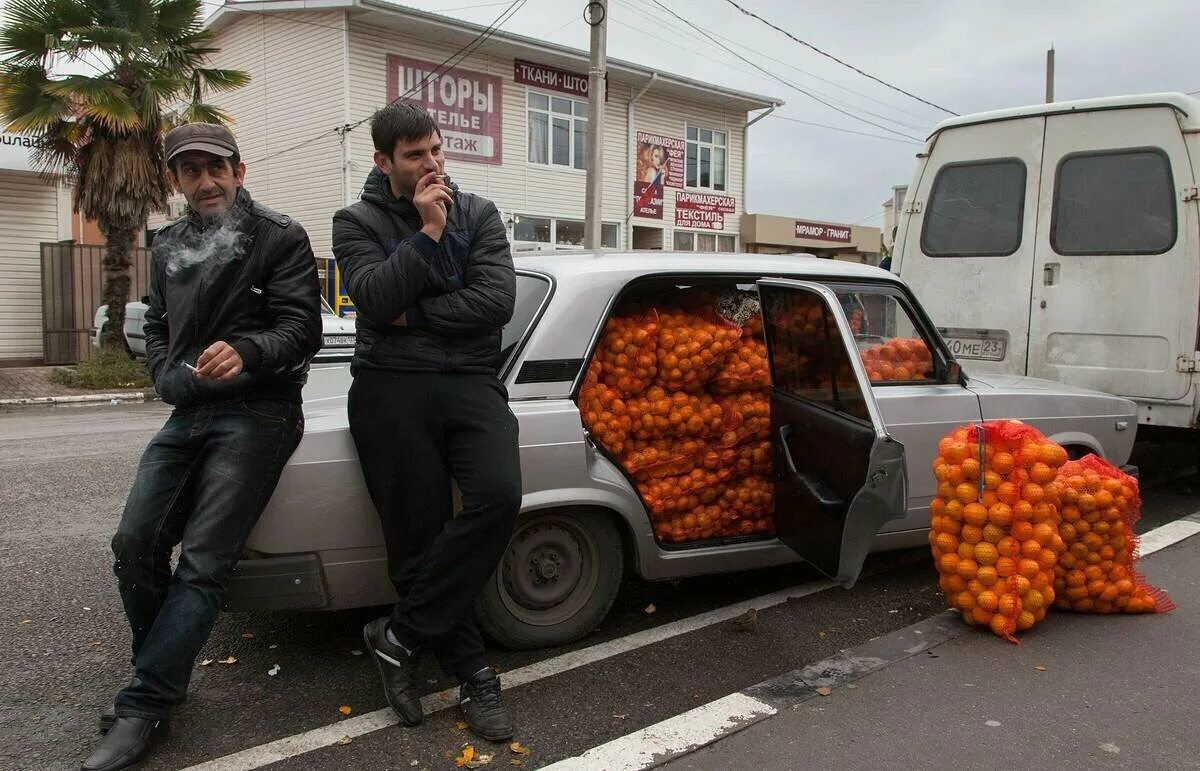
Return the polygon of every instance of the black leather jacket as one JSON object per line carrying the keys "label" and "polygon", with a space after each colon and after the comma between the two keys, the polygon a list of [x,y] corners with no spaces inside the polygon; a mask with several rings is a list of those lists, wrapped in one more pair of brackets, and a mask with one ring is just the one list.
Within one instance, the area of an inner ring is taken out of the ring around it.
{"label": "black leather jacket", "polygon": [[[149,301],[144,323],[148,367],[159,393],[166,402],[182,407],[224,400],[275,398],[299,402],[311,358],[322,344],[320,290],[314,255],[305,230],[299,223],[254,201],[243,187],[225,216],[218,222],[207,226],[193,214],[160,228],[153,243]],[[195,378],[184,362],[193,366],[202,351],[217,340],[231,344],[243,359],[243,372],[226,382]]]}
{"label": "black leather jacket", "polygon": [[[493,202],[458,190],[441,239],[437,243],[421,232],[421,217],[410,200],[393,197],[386,176],[376,167],[369,175],[360,200],[336,213],[333,222],[333,249],[343,281],[357,312],[357,342],[351,371],[363,368],[431,372],[495,374],[500,366],[501,330],[512,316],[515,299],[515,274],[505,227]],[[404,326],[392,324],[404,315]]]}

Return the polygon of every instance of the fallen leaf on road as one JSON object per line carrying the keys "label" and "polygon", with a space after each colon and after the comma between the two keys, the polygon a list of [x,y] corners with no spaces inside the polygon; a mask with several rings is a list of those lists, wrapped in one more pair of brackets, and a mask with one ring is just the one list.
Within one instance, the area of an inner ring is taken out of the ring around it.
{"label": "fallen leaf on road", "polygon": [[20,624],[27,624],[32,623],[32,619],[24,619],[20,621]]}
{"label": "fallen leaf on road", "polygon": [[231,665],[237,663],[238,659],[230,655],[228,658],[216,661],[217,664]]}
{"label": "fallen leaf on road", "polygon": [[825,639],[826,635],[827,634],[823,631],[819,631],[817,636],[821,639]]}
{"label": "fallen leaf on road", "polygon": [[460,730],[464,730],[468,727],[467,723],[459,720],[456,724],[456,729]]}
{"label": "fallen leaf on road", "polygon": [[845,686],[846,688],[851,689],[856,689],[859,687],[855,684],[851,683]]}
{"label": "fallen leaf on road", "polygon": [[473,746],[467,745],[462,750],[461,754],[454,760],[457,767],[463,767],[474,758],[475,752]]}
{"label": "fallen leaf on road", "polygon": [[464,764],[469,768],[473,769],[481,767],[490,763],[495,755],[492,754],[479,754],[473,759]]}
{"label": "fallen leaf on road", "polygon": [[643,610],[647,614],[654,614],[657,609],[655,605],[651,603]]}
{"label": "fallen leaf on road", "polygon": [[412,767],[416,767],[420,765],[418,760],[412,760],[409,765]]}
{"label": "fallen leaf on road", "polygon": [[269,645],[268,648],[269,650],[273,650],[278,648],[278,645],[276,644],[271,644],[273,645]]}
{"label": "fallen leaf on road", "polygon": [[205,660],[200,661],[199,666],[208,666],[212,664],[213,663],[213,659],[205,659]]}
{"label": "fallen leaf on road", "polygon": [[1034,667],[1036,671],[1042,672],[1046,671],[1046,668],[1042,666],[1036,666]]}
{"label": "fallen leaf on road", "polygon": [[352,712],[352,707],[345,705],[338,707],[338,711],[343,715],[350,715]]}
{"label": "fallen leaf on road", "polygon": [[361,656],[363,655],[363,651],[358,649],[354,649],[350,651],[350,654],[354,656]]}
{"label": "fallen leaf on road", "polygon": [[251,632],[245,632],[247,633],[242,633],[241,636],[244,639],[251,639],[255,638],[255,634]]}
{"label": "fallen leaf on road", "polygon": [[832,688],[828,687],[820,687],[816,689],[816,693],[822,696],[829,696],[832,692]]}
{"label": "fallen leaf on road", "polygon": [[84,606],[86,607],[83,607],[83,610],[87,611],[91,611],[93,609],[89,607]]}
{"label": "fallen leaf on road", "polygon": [[529,754],[530,750],[522,745],[518,742],[513,742],[509,745],[509,749],[514,753],[524,755]]}
{"label": "fallen leaf on road", "polygon": [[343,746],[350,744],[352,741],[351,737],[347,736],[343,736],[343,737],[335,742],[336,745]]}
{"label": "fallen leaf on road", "polygon": [[518,759],[509,759],[510,766],[519,767],[523,765],[522,761]]}
{"label": "fallen leaf on road", "polygon": [[627,718],[627,714],[613,714],[612,718],[623,720]]}
{"label": "fallen leaf on road", "polygon": [[267,674],[272,677],[276,676],[280,671],[281,667],[277,664],[274,664],[271,669],[268,670]]}

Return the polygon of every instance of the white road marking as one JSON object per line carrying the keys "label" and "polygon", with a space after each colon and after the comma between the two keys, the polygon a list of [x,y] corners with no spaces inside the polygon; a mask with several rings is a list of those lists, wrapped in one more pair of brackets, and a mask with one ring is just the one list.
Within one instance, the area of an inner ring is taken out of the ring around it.
{"label": "white road marking", "polygon": [[1139,544],[1139,555],[1143,557],[1200,533],[1200,514],[1194,514],[1188,517],[1167,523],[1142,535]]}
{"label": "white road marking", "polygon": [[[534,682],[741,616],[752,608],[762,610],[788,601],[820,592],[837,585],[830,581],[818,581],[767,594],[707,612],[547,659],[501,674],[502,686],[509,689]],[[183,771],[248,771],[332,745],[344,736],[354,738],[397,724],[397,718],[390,708],[379,710],[244,750],[190,767]],[[422,705],[426,715],[455,706],[457,702],[457,687],[422,697]]]}
{"label": "white road marking", "polygon": [[670,757],[680,755],[705,745],[761,719],[776,714],[777,710],[766,703],[740,693],[735,693],[591,749],[581,755],[543,767],[547,771],[592,771],[596,769],[607,771],[634,771],[655,765]]}

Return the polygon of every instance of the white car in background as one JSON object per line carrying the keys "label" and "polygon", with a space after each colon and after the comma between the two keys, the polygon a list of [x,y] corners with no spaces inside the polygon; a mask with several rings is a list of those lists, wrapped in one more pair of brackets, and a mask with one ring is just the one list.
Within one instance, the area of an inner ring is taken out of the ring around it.
{"label": "white car in background", "polygon": [[[314,363],[325,363],[348,362],[353,355],[355,340],[355,323],[353,318],[344,318],[337,315],[322,296],[321,301],[322,311],[323,345],[314,358]],[[125,338],[131,351],[138,356],[145,356],[145,336],[143,328],[148,297],[143,297],[139,300],[126,303]],[[98,348],[102,331],[108,320],[106,305],[101,305],[95,310],[92,337],[93,345]]]}

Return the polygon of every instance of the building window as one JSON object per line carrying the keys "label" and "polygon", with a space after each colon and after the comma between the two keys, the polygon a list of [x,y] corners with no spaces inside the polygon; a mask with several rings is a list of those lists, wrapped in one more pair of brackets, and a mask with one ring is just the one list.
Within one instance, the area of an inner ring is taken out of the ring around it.
{"label": "building window", "polygon": [[922,252],[933,257],[964,257],[1007,256],[1017,251],[1021,242],[1026,179],[1025,165],[1017,159],[1004,159],[946,165],[939,170],[932,186],[921,236]]}
{"label": "building window", "polygon": [[727,134],[723,131],[688,126],[687,131],[686,154],[686,186],[723,191],[727,189]]}
{"label": "building window", "polygon": [[527,123],[528,159],[530,163],[581,169],[586,169],[586,143],[588,108],[587,102],[530,91],[527,100]]}
{"label": "building window", "polygon": [[674,235],[675,250],[680,251],[714,252],[731,253],[736,250],[736,236],[731,235],[675,230]]}
{"label": "building window", "polygon": [[[584,221],[562,218],[547,218],[516,215],[513,226],[513,241],[523,244],[538,244],[553,245],[558,248],[581,248],[584,243]],[[618,223],[602,223],[601,232],[601,248],[619,248],[619,228]]]}
{"label": "building window", "polygon": [[1054,199],[1050,240],[1056,253],[1066,255],[1129,254],[1162,254],[1175,244],[1177,228],[1173,178],[1167,156],[1158,148],[1071,155],[1063,159],[1058,168]]}

